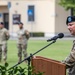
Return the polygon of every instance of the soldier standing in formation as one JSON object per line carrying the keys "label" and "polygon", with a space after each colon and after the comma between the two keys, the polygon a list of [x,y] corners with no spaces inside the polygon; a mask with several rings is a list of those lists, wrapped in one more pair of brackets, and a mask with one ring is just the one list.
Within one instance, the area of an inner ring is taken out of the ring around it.
{"label": "soldier standing in formation", "polygon": [[[27,56],[27,45],[28,41],[30,34],[29,36],[29,31],[24,29],[23,27],[23,23],[22,22],[19,22],[18,26],[19,24],[19,29],[17,33],[18,37],[17,48],[18,46],[18,59],[19,57],[18,64],[22,59],[22,51],[25,59]],[[25,62],[26,62],[26,61],[25,60]]]}
{"label": "soldier standing in formation", "polygon": [[4,29],[4,25],[3,22],[0,22],[0,63],[2,59],[2,54],[3,52],[3,56],[4,64],[6,62],[7,58],[7,40],[8,40],[10,36],[8,31],[5,27]]}

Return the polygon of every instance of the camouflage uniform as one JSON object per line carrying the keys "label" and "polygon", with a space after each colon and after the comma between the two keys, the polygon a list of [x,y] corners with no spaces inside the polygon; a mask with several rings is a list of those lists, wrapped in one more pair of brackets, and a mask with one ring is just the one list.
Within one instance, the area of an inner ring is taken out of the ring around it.
{"label": "camouflage uniform", "polygon": [[7,56],[7,41],[9,38],[9,33],[7,29],[5,28],[1,28],[0,31],[0,62],[2,59],[2,51],[3,53],[3,58],[6,62]]}
{"label": "camouflage uniform", "polygon": [[26,30],[24,30],[23,28],[21,29],[17,32],[18,36],[17,47],[18,47],[18,51],[19,63],[22,59],[22,51],[25,59],[27,56],[27,45],[29,37],[29,33],[28,35],[27,32],[30,33]]}
{"label": "camouflage uniform", "polygon": [[64,60],[65,65],[66,63],[66,67],[68,70],[68,75],[75,75],[75,39],[73,42],[73,46],[69,56]]}

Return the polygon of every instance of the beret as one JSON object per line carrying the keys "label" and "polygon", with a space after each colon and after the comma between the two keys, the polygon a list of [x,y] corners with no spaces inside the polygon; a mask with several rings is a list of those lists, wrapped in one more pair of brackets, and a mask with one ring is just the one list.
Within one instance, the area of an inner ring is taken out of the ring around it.
{"label": "beret", "polygon": [[75,16],[68,16],[66,22],[66,24],[70,23],[75,21]]}
{"label": "beret", "polygon": [[0,22],[1,25],[4,25],[4,23],[2,22]]}

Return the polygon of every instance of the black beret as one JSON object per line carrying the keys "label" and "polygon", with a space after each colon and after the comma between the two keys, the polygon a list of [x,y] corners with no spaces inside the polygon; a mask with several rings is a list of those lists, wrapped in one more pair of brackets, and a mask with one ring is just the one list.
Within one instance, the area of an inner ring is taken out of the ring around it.
{"label": "black beret", "polygon": [[70,23],[75,21],[75,16],[68,16],[66,22],[66,24]]}
{"label": "black beret", "polygon": [[18,26],[20,24],[24,25],[23,24],[22,22],[18,22]]}
{"label": "black beret", "polygon": [[2,22],[0,22],[1,25],[4,25],[4,23]]}

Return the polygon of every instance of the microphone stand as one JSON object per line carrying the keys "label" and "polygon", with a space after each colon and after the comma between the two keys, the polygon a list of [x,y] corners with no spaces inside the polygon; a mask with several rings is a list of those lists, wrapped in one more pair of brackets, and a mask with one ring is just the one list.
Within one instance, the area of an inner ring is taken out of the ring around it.
{"label": "microphone stand", "polygon": [[26,60],[28,61],[28,75],[31,75],[29,71],[30,71],[30,65],[31,57],[32,57],[36,54],[44,49],[50,45],[56,42],[56,40],[54,40],[47,45],[35,52],[35,53],[29,55],[31,56],[29,56],[20,62],[11,67],[6,71],[8,71],[13,68],[17,66]]}

